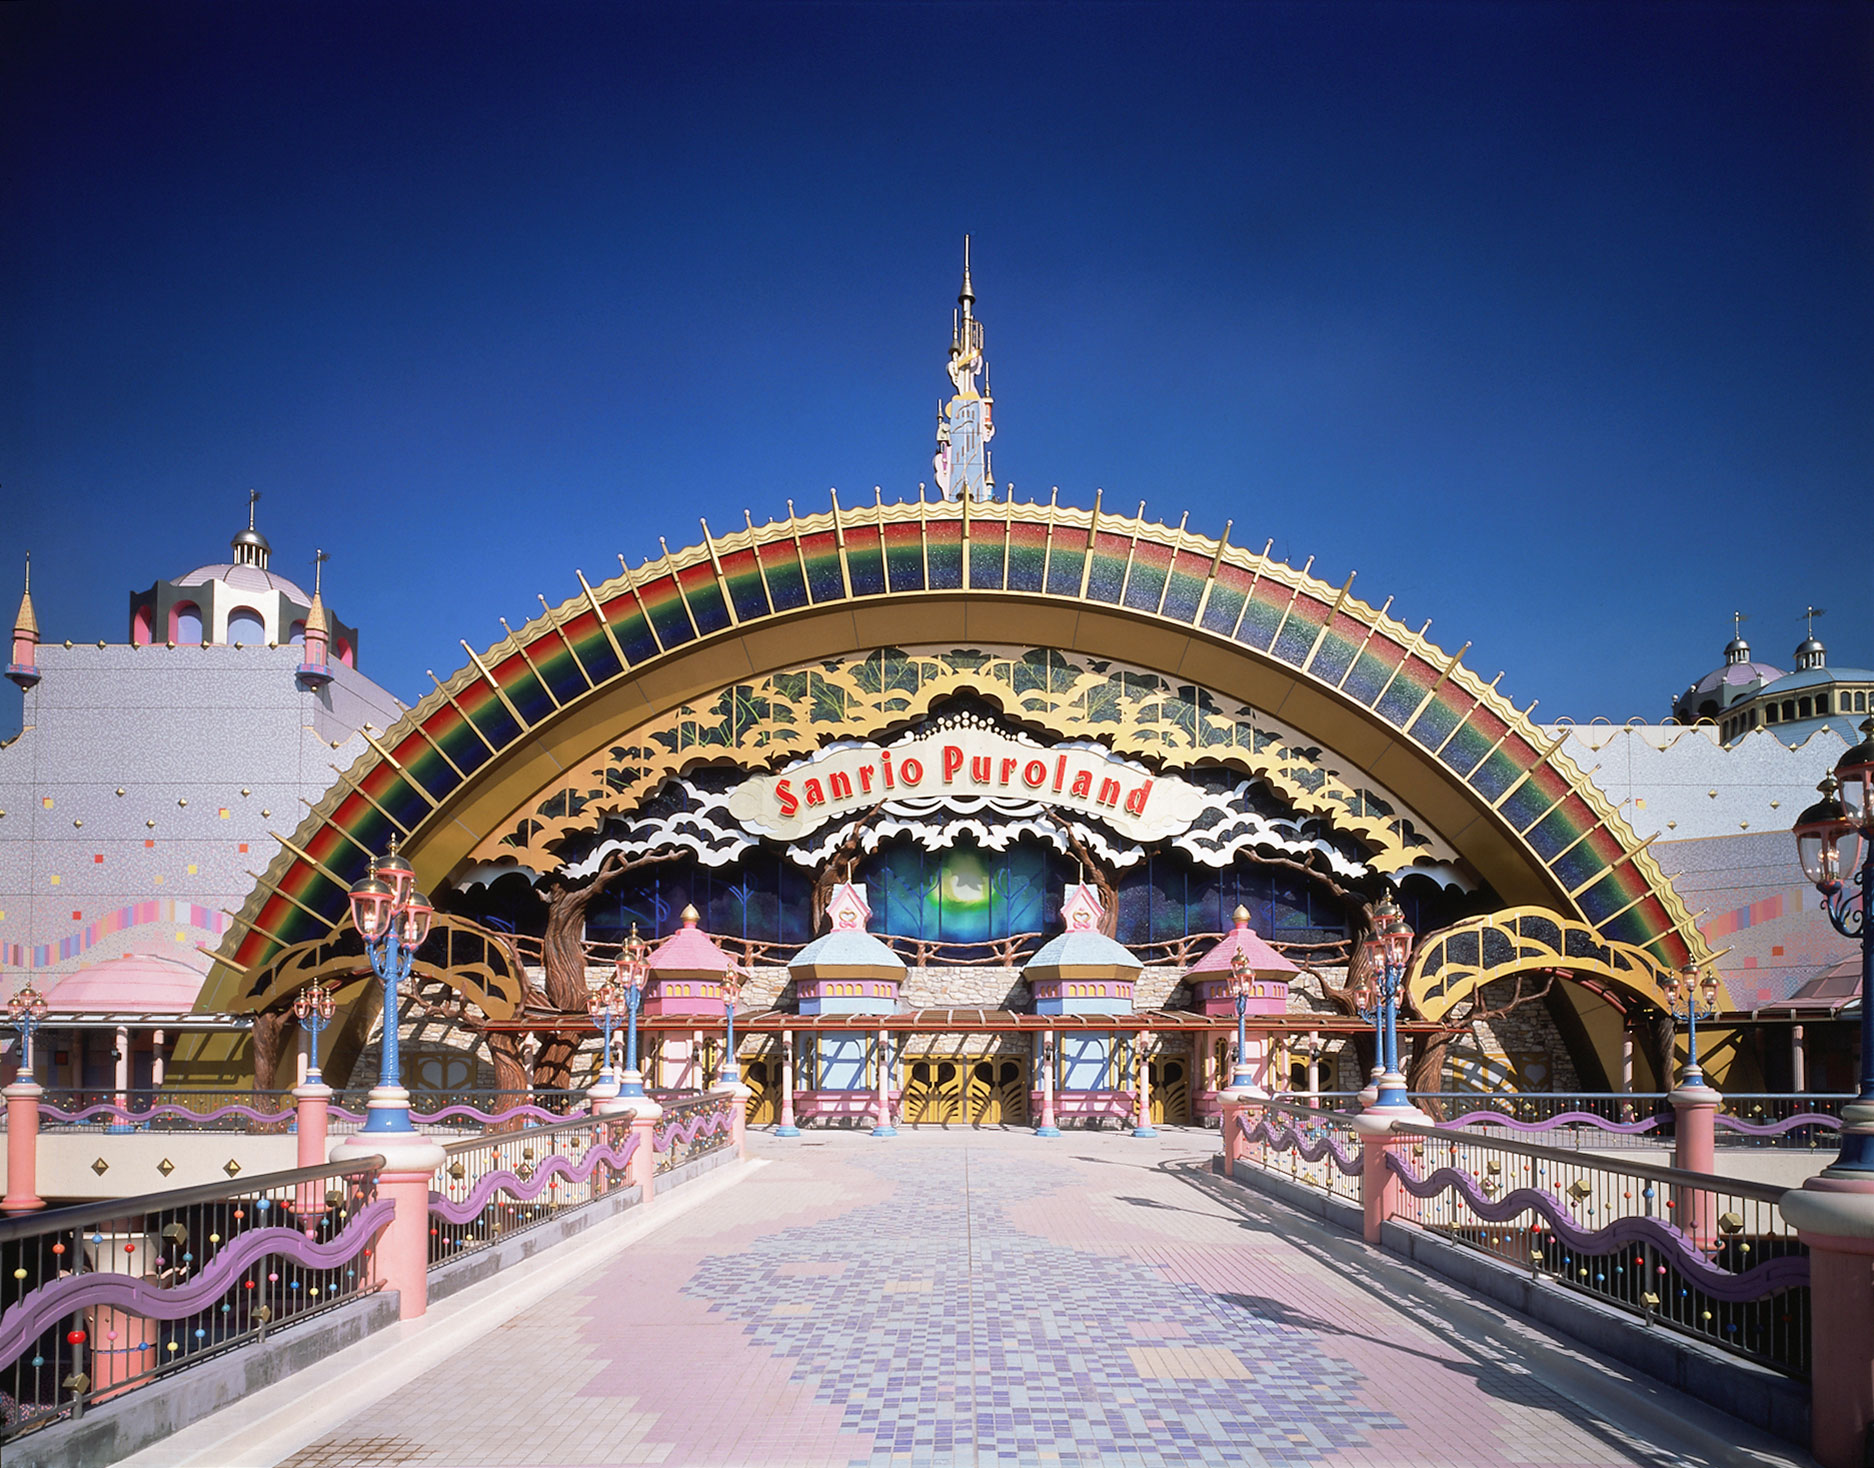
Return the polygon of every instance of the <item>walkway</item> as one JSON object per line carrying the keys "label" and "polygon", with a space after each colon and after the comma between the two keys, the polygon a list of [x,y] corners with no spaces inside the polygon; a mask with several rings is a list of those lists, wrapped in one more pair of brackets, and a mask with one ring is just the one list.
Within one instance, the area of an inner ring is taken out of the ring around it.
{"label": "walkway", "polygon": [[1210,1174],[1215,1134],[1171,1133],[1156,1141],[1089,1133],[1046,1142],[1026,1134],[915,1131],[887,1143],[851,1133],[750,1141],[766,1165],[510,1319],[285,1459],[288,1468],[375,1468],[379,1465],[1062,1465],[1560,1465],[1764,1463],[1798,1461],[1775,1444],[1670,1391],[1630,1379],[1278,1208]]}

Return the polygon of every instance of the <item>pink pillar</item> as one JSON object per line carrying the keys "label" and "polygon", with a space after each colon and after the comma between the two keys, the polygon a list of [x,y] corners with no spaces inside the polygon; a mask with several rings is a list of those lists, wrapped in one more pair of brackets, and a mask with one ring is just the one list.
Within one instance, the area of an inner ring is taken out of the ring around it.
{"label": "pink pillar", "polygon": [[40,1099],[44,1090],[28,1077],[5,1087],[7,1127],[7,1193],[0,1201],[0,1212],[21,1213],[43,1208],[45,1201],[36,1194],[36,1157]]}
{"label": "pink pillar", "polygon": [[649,1203],[654,1195],[656,1166],[654,1144],[654,1137],[658,1116],[639,1114],[632,1117],[631,1130],[638,1143],[628,1167],[628,1182],[640,1187],[640,1203]]}
{"label": "pink pillar", "polygon": [[1399,1178],[1386,1165],[1386,1156],[1392,1145],[1388,1132],[1363,1132],[1363,1163],[1361,1185],[1363,1212],[1363,1236],[1366,1242],[1377,1245],[1381,1239],[1381,1226],[1397,1209],[1401,1187]]}
{"label": "pink pillar", "polygon": [[1833,1177],[1827,1171],[1785,1194],[1781,1205],[1785,1219],[1795,1226],[1810,1251],[1812,1374],[1811,1451],[1823,1468],[1862,1468],[1865,1442],[1874,1423],[1874,1181],[1853,1177]]}
{"label": "pink pillar", "polygon": [[[1682,1170],[1708,1174],[1715,1173],[1715,1116],[1723,1097],[1715,1089],[1701,1085],[1680,1085],[1669,1097],[1676,1113],[1674,1153],[1674,1166]],[[1716,1241],[1716,1195],[1700,1189],[1674,1188],[1674,1216],[1670,1221],[1696,1243],[1703,1246]]]}
{"label": "pink pillar", "polygon": [[780,1119],[776,1135],[790,1137],[798,1134],[794,1105],[794,1066],[795,1060],[793,1036],[791,1032],[783,1031],[781,1037],[781,1076],[782,1086]]}
{"label": "pink pillar", "polygon": [[[153,1323],[121,1309],[101,1305],[85,1311],[84,1324],[89,1336],[86,1360],[94,1387],[104,1393],[100,1400],[119,1394],[113,1389],[157,1363],[154,1355],[156,1332]],[[93,1269],[128,1279],[149,1278],[165,1247],[143,1229],[140,1219],[117,1220],[102,1227],[97,1245],[86,1241],[85,1252]]]}
{"label": "pink pillar", "polygon": [[1058,1130],[1055,1103],[1054,1066],[1054,1031],[1046,1031],[1041,1034],[1041,1054],[1040,1058],[1042,1113],[1039,1134],[1046,1136],[1058,1136]]}
{"label": "pink pillar", "polygon": [[386,1171],[379,1174],[378,1195],[395,1201],[396,1213],[377,1241],[375,1255],[379,1280],[399,1294],[401,1320],[417,1319],[426,1313],[429,1230],[429,1201],[434,1171]]}
{"label": "pink pillar", "polygon": [[1223,1092],[1220,1100],[1222,1143],[1225,1177],[1234,1177],[1236,1162],[1246,1155],[1247,1145],[1241,1135],[1238,1123],[1245,1118],[1246,1108],[1232,1093]]}
{"label": "pink pillar", "polygon": [[738,1160],[744,1160],[747,1154],[745,1142],[748,1100],[751,1093],[748,1087],[739,1085],[729,1094],[732,1107],[732,1137],[734,1149]]}
{"label": "pink pillar", "polygon": [[[314,1082],[296,1087],[296,1166],[300,1168],[318,1167],[326,1161],[330,1098],[334,1095],[330,1087]],[[296,1207],[303,1216],[315,1217],[324,1209],[324,1183],[306,1183],[297,1188]]]}

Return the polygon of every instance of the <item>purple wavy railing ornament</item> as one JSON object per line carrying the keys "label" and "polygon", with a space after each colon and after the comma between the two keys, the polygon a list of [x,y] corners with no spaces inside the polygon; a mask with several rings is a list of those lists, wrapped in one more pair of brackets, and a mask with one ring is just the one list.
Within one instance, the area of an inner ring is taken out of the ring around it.
{"label": "purple wavy railing ornament", "polygon": [[114,1103],[97,1103],[72,1111],[50,1105],[41,1106],[41,1118],[69,1123],[82,1122],[98,1116],[108,1116],[133,1124],[164,1117],[178,1117],[205,1123],[239,1115],[265,1125],[292,1125],[296,1113],[291,1109],[265,1112],[243,1104],[230,1104],[203,1113],[183,1106],[164,1103],[140,1112]]}
{"label": "purple wavy railing ornament", "polygon": [[1814,1125],[1839,1131],[1842,1124],[1839,1117],[1815,1113],[1803,1113],[1777,1122],[1765,1123],[1753,1123],[1725,1115],[1716,1115],[1713,1120],[1716,1126],[1753,1136],[1783,1135],[1800,1127]]}
{"label": "purple wavy railing ornament", "polygon": [[1290,1146],[1307,1161],[1318,1162],[1330,1154],[1338,1170],[1349,1176],[1361,1176],[1364,1165],[1364,1151],[1344,1150],[1332,1132],[1324,1132],[1312,1141],[1304,1137],[1299,1128],[1290,1123],[1284,1130],[1272,1124],[1265,1113],[1251,1128],[1239,1114],[1236,1120],[1242,1134],[1248,1141],[1264,1141],[1278,1149]]}
{"label": "purple wavy railing ornament", "polygon": [[[454,1117],[470,1117],[487,1125],[493,1125],[521,1119],[534,1120],[547,1124],[579,1119],[584,1113],[578,1110],[568,1113],[554,1112],[529,1104],[491,1113],[467,1104],[451,1104],[431,1113],[411,1112],[411,1120],[416,1125],[435,1124]],[[360,1113],[334,1105],[330,1110],[331,1117],[362,1123],[368,1118],[368,1112]]]}
{"label": "purple wavy railing ornament", "polygon": [[601,1164],[609,1165],[614,1171],[624,1171],[639,1145],[639,1137],[633,1133],[621,1147],[597,1146],[589,1150],[584,1160],[576,1165],[568,1158],[557,1155],[546,1158],[525,1181],[513,1170],[503,1170],[482,1175],[466,1198],[458,1202],[432,1191],[429,1197],[429,1214],[452,1225],[463,1225],[479,1217],[497,1192],[507,1192],[518,1202],[532,1202],[549,1187],[553,1178],[561,1177],[575,1183],[587,1183]]}
{"label": "purple wavy railing ornament", "polygon": [[1579,1254],[1598,1255],[1636,1244],[1652,1245],[1677,1272],[1711,1298],[1726,1303],[1747,1303],[1809,1284],[1810,1266],[1807,1254],[1783,1256],[1737,1275],[1711,1264],[1683,1232],[1660,1218],[1626,1216],[1594,1232],[1581,1227],[1552,1193],[1532,1188],[1520,1188],[1492,1201],[1473,1177],[1457,1168],[1443,1167],[1422,1178],[1406,1159],[1388,1151],[1385,1164],[1413,1196],[1427,1201],[1449,1190],[1457,1190],[1470,1210],[1487,1223],[1503,1224],[1528,1211],[1541,1215],[1556,1238]]}
{"label": "purple wavy railing ornament", "polygon": [[690,1145],[700,1136],[733,1129],[732,1117],[726,1108],[720,1108],[687,1119],[679,1118],[660,1130],[654,1131],[654,1151],[667,1152],[675,1145]]}
{"label": "purple wavy railing ornament", "polygon": [[147,1320],[168,1321],[185,1318],[209,1306],[230,1290],[246,1270],[263,1259],[276,1256],[306,1269],[333,1269],[347,1262],[367,1247],[396,1211],[393,1199],[376,1199],[352,1216],[336,1235],[322,1243],[307,1239],[301,1229],[279,1226],[247,1230],[223,1245],[195,1278],[182,1286],[164,1287],[144,1277],[93,1272],[66,1275],[32,1290],[0,1315],[0,1368],[12,1364],[46,1329],[78,1311],[95,1306],[113,1307]]}
{"label": "purple wavy railing ornament", "polygon": [[1518,1131],[1529,1133],[1551,1131],[1570,1125],[1586,1124],[1604,1131],[1626,1135],[1636,1135],[1658,1128],[1662,1119],[1656,1116],[1633,1122],[1614,1122],[1590,1113],[1570,1110],[1538,1121],[1524,1121],[1496,1111],[1478,1110],[1442,1122],[1444,1127],[1458,1127],[1482,1124],[1503,1126]]}

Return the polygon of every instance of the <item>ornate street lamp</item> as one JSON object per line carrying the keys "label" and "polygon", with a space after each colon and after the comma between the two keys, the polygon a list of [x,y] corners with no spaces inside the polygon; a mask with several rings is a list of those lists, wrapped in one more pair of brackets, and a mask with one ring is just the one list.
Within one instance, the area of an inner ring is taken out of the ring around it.
{"label": "ornate street lamp", "polygon": [[1868,922],[1867,904],[1874,887],[1874,778],[1874,717],[1861,724],[1862,742],[1848,749],[1818,788],[1823,797],[1799,816],[1792,829],[1804,874],[1821,893],[1830,923],[1846,938],[1859,941],[1861,949],[1860,1028],[1860,1080],[1858,1098],[1844,1109],[1840,1152],[1829,1173],[1874,1174],[1874,926]]}
{"label": "ornate street lamp", "polygon": [[626,1067],[620,1087],[620,1096],[642,1101],[647,1099],[638,1065],[637,1018],[648,973],[649,946],[639,935],[635,922],[617,960],[614,981],[622,988],[628,1019]]}
{"label": "ornate street lamp", "polygon": [[588,994],[588,1011],[603,1034],[603,1053],[600,1077],[590,1093],[602,1099],[619,1095],[619,1081],[614,1068],[614,1032],[619,1016],[629,1007],[623,991],[625,987],[616,977],[603,982]]}
{"label": "ornate street lamp", "polygon": [[309,1036],[309,1059],[306,1081],[307,1085],[323,1085],[320,1063],[320,1036],[336,1012],[333,990],[316,979],[299,992],[294,1001],[293,1012]]}
{"label": "ornate street lamp", "polygon": [[1700,1015],[1708,1017],[1717,1014],[1718,979],[1710,969],[1688,964],[1684,969],[1670,975],[1662,985],[1672,1017],[1688,1026],[1688,1058],[1677,1082],[1681,1088],[1703,1087],[1705,1082],[1698,1060],[1696,1025]]}
{"label": "ornate street lamp", "polygon": [[34,1061],[33,1042],[35,1033],[43,1022],[49,1007],[46,998],[28,981],[8,998],[6,1009],[7,1018],[20,1036],[22,1049],[19,1078],[25,1081],[33,1080]]}
{"label": "ornate street lamp", "polygon": [[408,1091],[400,1084],[398,987],[410,977],[415,953],[428,936],[434,911],[426,896],[414,888],[414,872],[408,861],[400,856],[394,837],[389,857],[372,860],[369,874],[350,889],[351,918],[362,939],[373,971],[384,987],[380,1080],[371,1093],[364,1133],[412,1133]]}
{"label": "ornate street lamp", "polygon": [[1406,1108],[1411,1105],[1399,1065],[1397,1034],[1397,1012],[1407,966],[1410,961],[1414,932],[1395,901],[1389,894],[1374,911],[1374,943],[1379,959],[1379,973],[1372,989],[1373,1011],[1381,1072],[1375,1106]]}
{"label": "ornate street lamp", "polygon": [[1236,1058],[1228,1089],[1235,1092],[1252,1092],[1256,1090],[1256,1083],[1248,1060],[1246,1040],[1246,1021],[1247,1005],[1254,981],[1251,958],[1239,947],[1231,957],[1228,991],[1233,998],[1237,1024]]}
{"label": "ornate street lamp", "polygon": [[721,1089],[740,1088],[741,1078],[737,1055],[734,1024],[736,1008],[747,976],[744,971],[732,967],[723,973],[721,989],[725,1004],[726,1030],[725,1056],[718,1073],[717,1087]]}

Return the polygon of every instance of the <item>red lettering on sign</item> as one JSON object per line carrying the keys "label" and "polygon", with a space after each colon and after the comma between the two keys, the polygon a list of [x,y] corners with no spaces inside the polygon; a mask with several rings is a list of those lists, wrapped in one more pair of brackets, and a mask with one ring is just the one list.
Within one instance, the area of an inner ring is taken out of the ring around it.
{"label": "red lettering on sign", "polygon": [[1089,798],[1091,790],[1091,772],[1083,769],[1076,772],[1069,794],[1070,798],[1077,798],[1084,799]]}
{"label": "red lettering on sign", "polygon": [[816,777],[806,779],[803,788],[804,802],[810,807],[825,804],[826,797],[820,780]]}
{"label": "red lettering on sign", "polygon": [[1032,759],[1025,765],[1022,777],[1025,784],[1031,789],[1040,788],[1047,780],[1047,770],[1045,762],[1039,759]]}
{"label": "red lettering on sign", "polygon": [[782,816],[791,817],[799,810],[799,801],[790,789],[788,779],[783,778],[777,783],[776,792]]}
{"label": "red lettering on sign", "polygon": [[990,783],[993,758],[989,756],[972,756],[970,762],[970,776],[973,783],[983,785]]}
{"label": "red lettering on sign", "polygon": [[1147,779],[1127,797],[1124,808],[1127,814],[1137,817],[1143,817],[1148,796],[1153,783],[1152,779]]}
{"label": "red lettering on sign", "polygon": [[1118,781],[1109,777],[1102,779],[1096,803],[1108,807],[1116,805],[1121,794],[1121,787]]}
{"label": "red lettering on sign", "polygon": [[905,785],[910,786],[916,786],[921,782],[924,772],[921,761],[914,757],[903,759],[899,767],[899,775]]}
{"label": "red lettering on sign", "polygon": [[1057,759],[1055,777],[1053,783],[1053,791],[1059,794],[1062,790],[1066,774],[1067,758],[1066,754],[1060,754]]}
{"label": "red lettering on sign", "polygon": [[871,793],[874,768],[869,765],[864,765],[858,768],[858,775],[862,793],[867,794]]}
{"label": "red lettering on sign", "polygon": [[998,782],[1003,785],[1008,784],[1014,771],[1020,762],[1018,758],[1010,757],[1004,757],[1000,762]]}
{"label": "red lettering on sign", "polygon": [[884,785],[888,789],[893,788],[895,784],[891,762],[892,757],[890,751],[881,751],[881,766]]}
{"label": "red lettering on sign", "polygon": [[945,784],[952,783],[955,775],[961,768],[964,756],[961,746],[945,744],[942,751],[942,778]]}
{"label": "red lettering on sign", "polygon": [[831,797],[835,799],[850,799],[853,793],[850,775],[842,771],[834,771],[829,774],[829,781]]}

